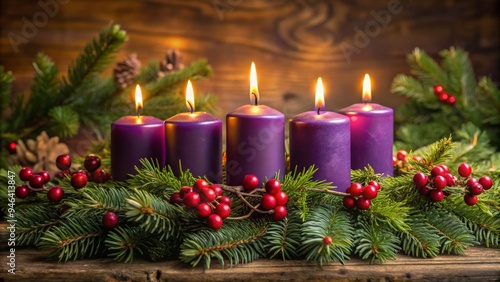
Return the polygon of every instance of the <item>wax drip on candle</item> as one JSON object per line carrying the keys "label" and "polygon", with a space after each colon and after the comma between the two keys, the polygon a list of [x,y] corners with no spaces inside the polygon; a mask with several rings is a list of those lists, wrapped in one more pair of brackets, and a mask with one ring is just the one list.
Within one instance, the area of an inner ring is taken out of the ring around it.
{"label": "wax drip on candle", "polygon": [[365,106],[363,108],[364,111],[370,111],[372,108],[371,104],[370,106],[369,104],[371,100],[371,83],[370,78],[368,74],[365,74],[363,82],[363,89],[362,96],[362,100],[365,104]]}
{"label": "wax drip on candle", "polygon": [[320,111],[324,108],[325,104],[324,95],[324,88],[321,77],[319,77],[317,81],[316,88],[315,98],[315,102],[317,109],[317,114],[320,115]]}
{"label": "wax drip on candle", "polygon": [[251,65],[250,78],[250,98],[251,102],[253,100],[255,106],[259,105],[259,95],[257,78],[256,71],[255,63],[253,61]]}
{"label": "wax drip on candle", "polygon": [[139,85],[136,85],[135,97],[136,107],[136,113],[138,118],[140,118],[141,115],[140,112],[142,110],[143,106],[142,97],[142,93]]}

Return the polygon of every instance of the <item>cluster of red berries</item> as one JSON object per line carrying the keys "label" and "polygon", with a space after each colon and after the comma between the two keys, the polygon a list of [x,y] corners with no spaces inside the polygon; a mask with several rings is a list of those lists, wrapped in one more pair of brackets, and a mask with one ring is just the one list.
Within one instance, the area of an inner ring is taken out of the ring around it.
{"label": "cluster of red berries", "polygon": [[71,184],[73,188],[78,189],[85,187],[88,181],[92,181],[96,183],[103,183],[110,179],[110,174],[104,170],[100,169],[101,161],[99,157],[95,155],[91,154],[86,157],[84,161],[84,166],[85,170],[79,170],[75,172],[71,173],[70,169],[72,161],[70,155],[65,154],[59,155],[56,159],[56,165],[61,171],[57,172],[56,176],[61,179],[71,174]]}
{"label": "cluster of red berries", "polygon": [[27,198],[30,194],[30,192],[38,192],[47,191],[47,197],[49,201],[58,203],[64,196],[64,191],[61,187],[57,186],[53,186],[49,189],[44,187],[51,179],[50,173],[46,171],[43,171],[36,173],[33,172],[32,168],[27,167],[23,167],[19,172],[19,178],[26,183],[15,188],[15,194],[19,199],[23,199]]}
{"label": "cluster of red berries", "polygon": [[357,182],[352,183],[351,186],[346,189],[346,193],[351,194],[347,196],[344,196],[343,200],[343,204],[345,208],[351,209],[355,207],[361,210],[368,210],[371,204],[371,199],[377,198],[378,191],[380,188],[380,184],[376,181],[372,180],[365,186]]}
{"label": "cluster of red berries", "polygon": [[451,105],[453,106],[456,102],[456,97],[447,93],[441,85],[436,85],[433,90],[434,90],[435,95],[437,96],[439,101],[446,104]]}
{"label": "cluster of red berries", "polygon": [[245,175],[242,185],[245,191],[252,193],[253,191],[257,191],[264,192],[262,196],[260,206],[263,210],[268,211],[273,210],[272,216],[274,220],[280,221],[284,219],[287,215],[287,210],[285,206],[288,201],[288,196],[285,192],[281,190],[281,184],[278,180],[274,179],[268,180],[265,184],[265,190],[257,189],[259,185],[259,181],[256,175]]}
{"label": "cluster of red berries", "polygon": [[[396,166],[403,167],[408,163],[408,159],[407,158],[408,154],[407,151],[403,150],[399,150],[396,155],[397,156],[393,156],[392,160],[393,166]],[[418,162],[422,161],[422,157],[414,155],[411,157],[414,161],[418,161]]]}
{"label": "cluster of red berries", "polygon": [[194,209],[198,217],[206,218],[207,224],[210,228],[217,230],[222,227],[223,220],[229,216],[231,212],[231,199],[227,196],[222,195],[223,190],[219,185],[215,184],[208,185],[209,183],[202,179],[197,179],[192,187],[186,186],[182,187],[179,192],[171,194],[170,203],[175,204],[183,204],[185,207]]}
{"label": "cluster of red berries", "polygon": [[464,201],[466,204],[471,206],[476,204],[478,200],[477,195],[480,195],[484,190],[488,190],[492,187],[493,183],[492,179],[487,176],[481,176],[478,181],[476,178],[470,177],[472,173],[472,167],[466,163],[461,163],[458,168],[458,174],[463,178],[460,179],[451,174],[448,166],[443,164],[435,166],[431,169],[431,174],[429,177],[421,172],[416,173],[413,178],[413,181],[421,195],[427,197],[434,202],[439,202],[443,200],[445,196],[452,194],[443,190],[443,189],[457,185],[465,185],[467,190],[464,196]]}

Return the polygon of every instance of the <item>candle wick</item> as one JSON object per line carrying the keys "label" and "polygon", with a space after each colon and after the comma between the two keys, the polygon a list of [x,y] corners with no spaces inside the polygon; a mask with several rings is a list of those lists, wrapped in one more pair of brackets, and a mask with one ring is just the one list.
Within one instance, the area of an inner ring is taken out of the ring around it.
{"label": "candle wick", "polygon": [[320,115],[320,112],[321,108],[319,106],[317,109],[317,114]]}
{"label": "candle wick", "polygon": [[257,107],[258,103],[258,98],[256,93],[252,91],[252,93],[250,93],[254,96],[255,100],[255,104]]}
{"label": "candle wick", "polygon": [[194,108],[191,102],[189,101],[187,102],[190,108],[190,113],[192,114],[194,112]]}
{"label": "candle wick", "polygon": [[137,112],[137,117],[140,117],[141,116],[140,112],[142,108],[143,107],[139,106],[138,105],[137,110],[136,114]]}

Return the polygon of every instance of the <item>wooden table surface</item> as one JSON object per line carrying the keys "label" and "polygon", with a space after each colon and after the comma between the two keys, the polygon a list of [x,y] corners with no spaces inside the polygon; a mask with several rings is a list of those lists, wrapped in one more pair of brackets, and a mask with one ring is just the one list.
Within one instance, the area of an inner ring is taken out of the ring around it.
{"label": "wooden table surface", "polygon": [[305,281],[483,281],[500,281],[500,250],[480,247],[470,248],[464,256],[450,255],[444,255],[431,259],[420,259],[399,255],[397,259],[384,264],[370,265],[365,261],[354,259],[347,261],[345,265],[337,263],[326,264],[320,269],[315,263],[298,260],[287,261],[263,259],[247,264],[239,265],[229,269],[221,269],[218,264],[214,264],[212,269],[206,271],[200,267],[191,267],[178,261],[156,262],[137,260],[131,264],[117,263],[110,259],[99,259],[74,261],[66,263],[57,263],[46,259],[42,250],[16,248],[16,275],[7,273],[6,258],[7,253],[6,242],[2,239],[1,256],[2,260],[1,267],[0,281],[154,281]]}

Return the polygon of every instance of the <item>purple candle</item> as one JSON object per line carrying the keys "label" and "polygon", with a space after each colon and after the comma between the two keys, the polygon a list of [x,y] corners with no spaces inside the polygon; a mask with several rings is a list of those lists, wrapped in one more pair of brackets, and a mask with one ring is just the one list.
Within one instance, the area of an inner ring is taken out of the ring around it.
{"label": "purple candle", "polygon": [[370,103],[371,97],[370,77],[366,73],[363,85],[363,103],[357,103],[341,110],[341,112],[350,118],[351,142],[351,163],[352,169],[362,169],[369,165],[374,169],[375,173],[379,173],[385,175],[393,175],[392,155],[393,149],[393,129],[394,125],[393,110],[375,103]]}
{"label": "purple candle", "polygon": [[129,174],[135,174],[135,166],[140,167],[140,158],[148,158],[156,159],[162,168],[165,164],[165,138],[163,120],[150,116],[140,116],[140,110],[142,107],[142,97],[139,85],[136,86],[136,100],[137,116],[126,116],[119,119],[112,123],[111,128],[111,171],[113,179],[119,181],[123,181],[127,179]]}
{"label": "purple candle", "polygon": [[284,126],[285,120],[283,114],[276,110],[264,105],[258,105],[259,98],[255,66],[252,61],[251,73],[250,78],[251,82],[250,93],[251,100],[254,105],[246,105],[238,108],[226,116],[226,127],[227,141],[226,148],[227,152],[226,175],[226,183],[229,185],[241,185],[245,175],[250,174],[257,176],[260,182],[273,178],[275,174],[279,172],[281,177],[285,174],[284,143]]}
{"label": "purple candle", "polygon": [[313,165],[318,169],[312,179],[319,180],[326,180],[336,186],[338,191],[344,192],[350,186],[351,178],[350,174],[351,160],[349,119],[346,116],[332,112],[322,111],[324,104],[323,87],[321,79],[319,77],[316,89],[316,100],[317,110],[305,112],[293,117],[290,121],[290,167],[293,171],[296,167],[299,172]]}
{"label": "purple candle", "polygon": [[210,182],[217,183],[221,183],[222,179],[222,121],[219,119],[205,112],[194,112],[194,98],[193,89],[190,81],[188,81],[186,96],[186,102],[191,112],[178,114],[170,118],[165,121],[166,151],[166,164],[170,166],[175,174],[179,175],[181,170],[189,170],[196,177],[206,177]]}

